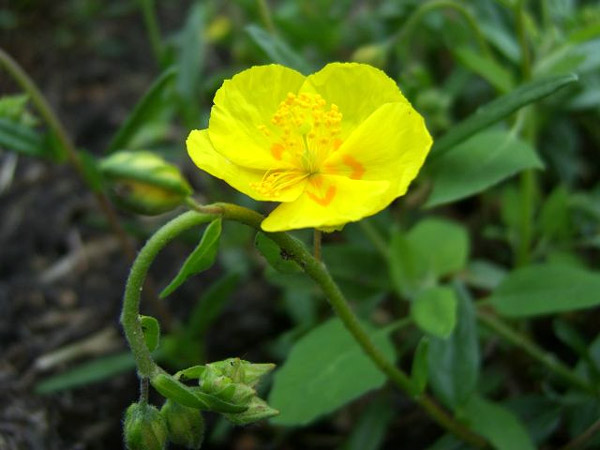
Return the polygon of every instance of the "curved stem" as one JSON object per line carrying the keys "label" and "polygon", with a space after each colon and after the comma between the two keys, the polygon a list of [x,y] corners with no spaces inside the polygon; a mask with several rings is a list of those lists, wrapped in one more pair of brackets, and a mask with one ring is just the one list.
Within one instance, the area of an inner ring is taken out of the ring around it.
{"label": "curved stem", "polygon": [[433,0],[419,6],[412,14],[404,24],[400,31],[396,35],[394,39],[398,42],[402,39],[407,39],[410,34],[416,26],[428,12],[436,9],[447,8],[452,9],[459,13],[465,20],[474,33],[480,47],[484,54],[490,59],[494,59],[490,48],[476,20],[467,8],[461,4],[453,0]]}
{"label": "curved stem", "polygon": [[[398,387],[413,398],[439,425],[466,442],[478,448],[484,448],[488,445],[484,439],[471,431],[444,411],[427,394],[419,394],[408,375],[398,368],[377,348],[347,302],[343,294],[323,264],[312,256],[303,244],[286,233],[264,233],[276,243],[293,259],[301,266],[304,270],[321,288],[331,306],[344,325],[374,364]],[[265,217],[254,211],[236,205],[221,203],[205,206],[197,205],[190,197],[186,203],[194,210],[207,214],[216,214],[225,219],[238,221],[256,229],[261,230],[260,224]]]}
{"label": "curved stem", "polygon": [[146,345],[139,317],[140,294],[150,266],[160,250],[174,238],[183,231],[211,220],[214,216],[191,211],[177,217],[163,226],[151,237],[140,251],[132,266],[126,285],[121,316],[120,320],[124,330],[126,338],[132,351],[138,369],[138,373],[141,378],[148,378],[162,370],[154,362]]}

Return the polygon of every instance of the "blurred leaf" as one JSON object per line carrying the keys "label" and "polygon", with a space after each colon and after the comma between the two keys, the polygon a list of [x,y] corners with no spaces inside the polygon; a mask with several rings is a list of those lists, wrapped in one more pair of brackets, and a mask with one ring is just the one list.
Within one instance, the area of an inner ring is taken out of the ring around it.
{"label": "blurred leaf", "polygon": [[300,272],[301,268],[290,256],[285,254],[278,245],[262,232],[257,232],[255,239],[255,246],[264,257],[270,265],[272,267],[279,272],[286,274]]}
{"label": "blurred leaf", "polygon": [[565,344],[577,353],[580,358],[585,361],[588,366],[589,371],[595,381],[600,380],[600,367],[592,358],[587,344],[584,339],[575,327],[572,326],[567,322],[558,318],[553,321],[553,327],[555,335]]}
{"label": "blurred leaf", "polygon": [[227,301],[228,301],[235,290],[239,282],[240,276],[235,273],[228,273],[212,284],[203,294],[190,314],[190,318],[186,324],[186,328],[192,336],[192,338],[204,335],[208,328],[219,315]]}
{"label": "blurred leaf", "polygon": [[553,434],[561,424],[562,408],[557,402],[537,394],[526,394],[513,397],[504,404],[519,416],[527,427],[533,441],[537,444],[538,448],[543,446],[541,444]]}
{"label": "blurred leaf", "polygon": [[528,433],[521,422],[511,411],[500,405],[485,399],[477,395],[473,395],[466,404],[463,412],[467,421],[474,430],[485,437],[491,442],[495,449],[502,450],[534,450],[534,446]]}
{"label": "blurred leaf", "polygon": [[431,207],[447,203],[471,196],[488,188],[524,169],[544,167],[532,146],[506,132],[497,130],[487,130],[476,135],[454,148],[449,152],[434,160],[429,169],[434,184],[432,192],[425,206]]}
{"label": "blurred leaf", "polygon": [[512,272],[507,276],[493,293],[490,301],[500,314],[510,317],[527,317],[581,309],[600,305],[600,274],[572,266],[560,265],[541,264],[521,268]]}
{"label": "blurred leaf", "polygon": [[435,218],[428,218],[421,221],[410,230],[407,237],[412,244],[423,256],[429,263],[430,268],[437,277],[441,277],[450,274],[458,272],[464,268],[468,260],[470,243],[467,231],[462,225],[448,220]]}
{"label": "blurred leaf", "polygon": [[398,230],[393,230],[390,243],[390,257],[388,266],[390,274],[395,290],[402,296],[410,298],[417,294],[418,291],[429,285],[435,285],[435,277],[425,257],[406,236]]}
{"label": "blurred leaf", "polygon": [[509,92],[514,87],[514,80],[511,72],[491,59],[480,54],[465,46],[461,46],[452,50],[458,61],[470,70],[479,75],[483,78],[499,91],[503,93]]}
{"label": "blurred leaf", "polygon": [[248,25],[245,29],[253,41],[262,49],[272,62],[280,64],[297,70],[305,74],[309,74],[313,71],[311,66],[285,42],[278,37],[271,34],[256,25]]}
{"label": "blurred leaf", "polygon": [[351,433],[341,450],[377,450],[381,448],[386,436],[386,431],[394,416],[395,412],[388,398],[381,396],[372,400],[360,416],[354,425]]}
{"label": "blurred leaf", "polygon": [[[363,394],[384,384],[386,377],[363,352],[360,347],[338,319],[331,319],[313,330],[301,338],[292,349],[287,360],[274,376],[274,380],[268,403],[274,408],[280,409],[281,415],[270,421],[279,425],[306,425],[320,416],[331,412]],[[394,348],[390,340],[388,330],[375,330],[369,326],[368,332],[374,343],[390,361],[395,359]]]}
{"label": "blurred leaf", "polygon": [[160,298],[164,298],[173,292],[191,276],[208,269],[214,264],[218,250],[219,238],[222,230],[221,219],[216,219],[208,225],[198,245],[185,261],[177,275],[165,289],[160,294]]}
{"label": "blurred leaf", "polygon": [[33,129],[10,119],[0,118],[0,147],[10,151],[14,151],[29,156],[55,159],[46,145],[43,137]]}
{"label": "blurred leaf", "polygon": [[546,199],[541,209],[539,217],[539,224],[541,233],[547,238],[552,239],[565,239],[569,237],[571,233],[571,215],[569,205],[569,194],[564,186],[557,186],[554,190]]}
{"label": "blurred leaf", "polygon": [[160,339],[160,326],[158,321],[154,317],[148,316],[140,315],[140,322],[146,344],[150,352],[154,351],[158,347]]}
{"label": "blurred leaf", "polygon": [[411,308],[410,313],[416,324],[425,332],[431,335],[441,338],[447,338],[452,332],[456,324],[456,318],[457,300],[453,289],[446,287],[433,287],[420,292],[411,304]]}
{"label": "blurred leaf", "polygon": [[445,135],[435,141],[431,154],[430,159],[437,159],[449,150],[481,130],[499,121],[525,105],[532,103],[553,93],[566,85],[577,81],[577,76],[573,74],[559,75],[535,80],[518,87],[511,92],[490,102],[482,107],[476,112],[456,125]]}
{"label": "blurred leaf", "polygon": [[507,274],[507,270],[500,266],[490,261],[484,260],[475,260],[470,262],[466,272],[464,275],[464,280],[470,285],[481,289],[492,290],[497,287]]}
{"label": "blurred leaf", "polygon": [[101,192],[104,187],[104,180],[103,175],[100,169],[100,162],[89,152],[79,150],[78,155],[83,168],[83,172],[87,185],[95,192]]}
{"label": "blurred leaf", "polygon": [[117,131],[107,148],[108,153],[128,148],[128,145],[138,131],[145,125],[153,119],[163,106],[164,102],[164,95],[167,88],[169,88],[177,73],[176,69],[168,69],[160,75],[143,97],[136,105],[121,127]]}
{"label": "blurred leaf", "polygon": [[423,336],[420,340],[415,350],[411,370],[411,380],[416,388],[418,394],[423,393],[426,389],[428,377],[428,362],[429,340],[429,336]]}
{"label": "blurred leaf", "polygon": [[457,286],[458,292],[457,324],[452,333],[446,340],[431,336],[428,355],[430,384],[433,391],[442,402],[454,410],[461,408],[475,390],[480,371],[480,356],[475,308],[468,294],[461,285]]}
{"label": "blurred leaf", "polygon": [[115,375],[135,369],[135,362],[132,354],[128,351],[122,353],[98,358],[82,364],[64,372],[45,379],[36,385],[35,391],[42,394],[47,394],[77,387],[89,384],[107,379]]}

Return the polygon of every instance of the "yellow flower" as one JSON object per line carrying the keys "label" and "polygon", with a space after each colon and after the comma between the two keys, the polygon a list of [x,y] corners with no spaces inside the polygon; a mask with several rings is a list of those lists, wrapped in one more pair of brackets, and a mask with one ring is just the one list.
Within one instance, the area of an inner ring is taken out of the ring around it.
{"label": "yellow flower", "polygon": [[197,166],[256,200],[281,202],[262,223],[264,231],[279,231],[311,227],[320,228],[334,228],[379,212],[404,193],[422,165],[432,143],[422,118],[404,97],[393,80],[374,67],[355,63],[334,63],[307,77],[291,69],[277,65],[259,66],[243,71],[224,83],[215,96],[208,129],[192,131],[187,140],[188,152]]}

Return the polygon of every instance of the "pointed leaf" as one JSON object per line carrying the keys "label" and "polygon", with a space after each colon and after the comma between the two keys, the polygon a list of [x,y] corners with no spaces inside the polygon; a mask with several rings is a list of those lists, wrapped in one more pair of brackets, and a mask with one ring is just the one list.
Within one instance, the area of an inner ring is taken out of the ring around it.
{"label": "pointed leaf", "polygon": [[429,336],[423,336],[420,340],[416,348],[413,359],[411,371],[411,379],[419,394],[424,392],[427,386],[428,372],[428,362],[427,358],[429,349]]}
{"label": "pointed leaf", "polygon": [[522,170],[532,168],[542,168],[543,166],[534,149],[528,144],[504,131],[496,130],[487,130],[476,135],[457,146],[451,151],[434,160],[429,169],[434,184],[433,189],[425,207],[431,207],[468,197],[484,190],[517,173]]}
{"label": "pointed leaf", "polygon": [[538,79],[522,85],[518,87],[511,92],[486,104],[475,113],[455,126],[447,133],[435,142],[429,159],[436,159],[455,146],[476,133],[506,117],[520,108],[543,98],[551,94],[570,83],[577,81],[577,76],[573,74],[567,74]]}
{"label": "pointed leaf", "polygon": [[218,250],[219,238],[222,230],[221,219],[216,219],[209,224],[206,229],[199,244],[193,252],[187,258],[177,275],[165,289],[160,293],[160,297],[163,298],[169,295],[173,292],[191,276],[208,269],[214,264]]}
{"label": "pointed leaf", "polygon": [[[287,360],[279,370],[275,372],[273,386],[268,402],[272,407],[280,410],[282,414],[270,421],[282,425],[303,425],[311,422],[320,416],[331,412],[363,394],[384,384],[386,377],[363,352],[360,347],[338,319],[331,319],[313,330],[301,338],[292,349]],[[375,330],[369,327],[369,334],[374,343],[386,356],[391,362],[395,357],[395,351],[390,339],[388,330]]]}
{"label": "pointed leaf", "polygon": [[0,118],[0,148],[11,151],[14,151],[28,156],[54,158],[46,145],[42,136],[33,129],[27,126],[12,120],[4,118]]}

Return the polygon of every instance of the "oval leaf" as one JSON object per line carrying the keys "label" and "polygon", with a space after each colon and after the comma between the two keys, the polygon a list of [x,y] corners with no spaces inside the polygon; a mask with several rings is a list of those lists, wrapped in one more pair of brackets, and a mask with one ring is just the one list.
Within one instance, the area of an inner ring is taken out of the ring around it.
{"label": "oval leaf", "polygon": [[221,219],[216,219],[209,224],[206,229],[199,244],[186,260],[177,275],[171,282],[160,294],[160,298],[164,298],[173,292],[191,276],[208,269],[214,264],[216,258],[220,236],[222,228],[222,224]]}
{"label": "oval leaf", "polygon": [[528,317],[593,307],[600,304],[600,274],[573,266],[544,264],[525,267],[517,270],[509,274],[492,294],[491,302],[500,314],[511,317]]}
{"label": "oval leaf", "polygon": [[153,317],[140,315],[141,326],[144,336],[145,341],[148,348],[151,352],[155,350],[158,346],[160,338],[160,326],[158,321]]}
{"label": "oval leaf", "polygon": [[455,293],[451,288],[445,287],[435,287],[424,290],[420,293],[411,304],[411,315],[417,325],[424,331],[429,334],[442,338],[447,338],[453,330],[456,324],[456,317],[457,301]]}
{"label": "oval leaf", "polygon": [[[317,327],[300,339],[292,349],[286,363],[274,374],[274,383],[268,402],[272,407],[280,410],[281,414],[271,421],[277,424],[284,425],[301,425],[309,423],[322,415],[333,411],[350,401],[373,389],[380,387],[385,383],[386,377],[363,352],[360,347],[338,319],[332,319]],[[370,337],[378,348],[391,360],[396,356],[387,330],[379,331],[369,329]]]}
{"label": "oval leaf", "polygon": [[532,168],[542,168],[543,166],[534,149],[528,144],[518,139],[507,132],[498,130],[487,130],[476,135],[456,147],[450,152],[436,159],[430,166],[430,173],[433,180],[433,190],[425,206],[431,207],[468,197],[484,190],[489,187],[522,170]]}

